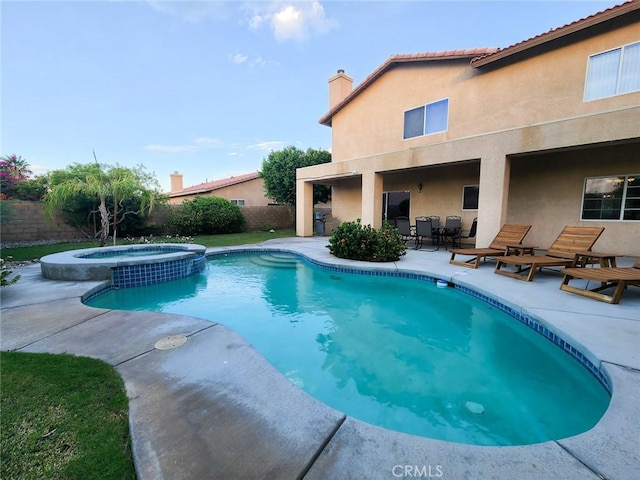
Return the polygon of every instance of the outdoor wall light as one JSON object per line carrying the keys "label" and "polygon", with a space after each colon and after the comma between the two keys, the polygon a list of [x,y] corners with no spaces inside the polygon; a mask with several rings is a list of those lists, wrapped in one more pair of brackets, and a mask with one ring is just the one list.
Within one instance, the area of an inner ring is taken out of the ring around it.
{"label": "outdoor wall light", "polygon": [[421,193],[423,188],[423,185],[421,181],[417,186],[419,191],[419,193]]}

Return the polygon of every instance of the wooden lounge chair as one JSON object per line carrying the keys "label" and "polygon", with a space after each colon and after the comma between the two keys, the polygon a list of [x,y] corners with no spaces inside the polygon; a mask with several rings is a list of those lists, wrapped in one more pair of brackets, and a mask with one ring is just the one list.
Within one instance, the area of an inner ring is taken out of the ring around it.
{"label": "wooden lounge chair", "polygon": [[[604,231],[604,227],[566,226],[547,251],[546,255],[513,255],[496,257],[495,273],[526,281],[533,281],[536,270],[544,267],[557,266],[572,267],[576,253],[590,251],[593,245]],[[501,269],[507,265],[517,268],[514,272]]]}
{"label": "wooden lounge chair", "polygon": [[[507,245],[521,244],[521,243],[531,228],[531,225],[514,225],[504,224],[488,248],[454,249],[451,250],[451,257],[449,263],[466,267],[474,268],[478,268],[480,261],[489,257],[493,257],[505,255],[507,247]],[[455,255],[468,255],[473,257],[465,261],[455,260]]]}
{"label": "wooden lounge chair", "polygon": [[[564,276],[560,289],[612,304],[617,304],[628,285],[636,285],[640,286],[640,259],[638,259],[633,266],[629,267],[579,268],[567,268],[563,270]],[[599,286],[592,289],[588,289],[588,285],[583,289],[568,285],[570,281],[574,278],[599,282]],[[609,295],[599,292],[606,289],[615,287],[613,294]]]}

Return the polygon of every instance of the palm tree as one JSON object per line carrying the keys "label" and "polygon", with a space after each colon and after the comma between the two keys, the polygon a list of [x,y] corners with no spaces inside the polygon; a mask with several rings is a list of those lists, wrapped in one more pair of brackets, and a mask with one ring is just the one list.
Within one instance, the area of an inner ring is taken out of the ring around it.
{"label": "palm tree", "polygon": [[6,155],[0,158],[0,168],[4,171],[15,181],[19,181],[27,179],[33,172],[29,168],[28,162],[19,155],[11,154],[13,155]]}
{"label": "palm tree", "polygon": [[26,160],[19,156],[13,154],[0,157],[0,198],[5,199],[11,199],[15,191],[16,185],[24,180],[28,179],[32,173]]}

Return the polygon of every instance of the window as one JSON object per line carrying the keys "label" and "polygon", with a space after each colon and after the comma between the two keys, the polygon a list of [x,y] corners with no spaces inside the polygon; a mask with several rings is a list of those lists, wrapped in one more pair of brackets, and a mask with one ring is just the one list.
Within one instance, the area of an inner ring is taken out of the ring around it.
{"label": "window", "polygon": [[462,210],[478,210],[478,205],[479,185],[467,185],[463,187],[463,193]]}
{"label": "window", "polygon": [[444,99],[404,112],[404,128],[403,139],[406,139],[446,131],[448,128],[448,99]]}
{"label": "window", "polygon": [[582,220],[640,220],[640,174],[635,175],[589,178],[585,179],[582,210]]}
{"label": "window", "polygon": [[230,202],[235,205],[242,206],[246,205],[245,204],[245,200],[241,199],[231,199]]}
{"label": "window", "polygon": [[589,101],[621,94],[640,91],[640,42],[590,56],[588,61],[587,74],[584,97],[584,101]]}

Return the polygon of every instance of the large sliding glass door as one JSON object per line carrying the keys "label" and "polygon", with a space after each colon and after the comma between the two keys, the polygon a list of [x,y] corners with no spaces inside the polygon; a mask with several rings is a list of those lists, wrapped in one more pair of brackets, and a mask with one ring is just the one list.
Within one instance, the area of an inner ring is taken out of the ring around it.
{"label": "large sliding glass door", "polygon": [[388,191],[383,193],[382,204],[383,219],[388,221],[393,224],[396,217],[409,217],[410,209],[410,191]]}

